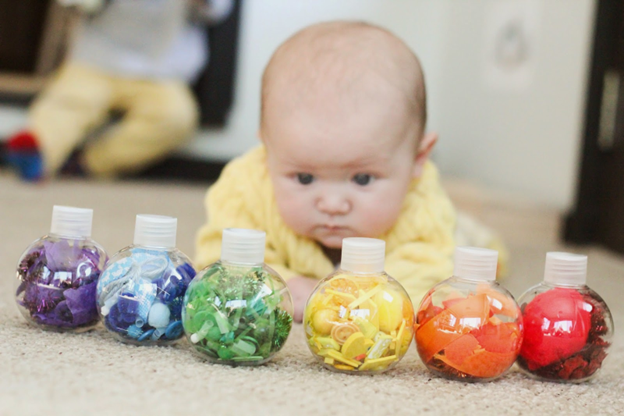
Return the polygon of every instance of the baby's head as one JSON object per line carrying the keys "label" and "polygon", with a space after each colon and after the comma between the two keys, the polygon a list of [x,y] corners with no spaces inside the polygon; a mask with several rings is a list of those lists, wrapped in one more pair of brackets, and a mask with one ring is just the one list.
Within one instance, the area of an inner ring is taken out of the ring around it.
{"label": "baby's head", "polygon": [[279,47],[265,69],[262,84],[262,104],[260,136],[266,147],[268,168],[274,187],[278,209],[286,224],[299,234],[313,239],[329,248],[339,248],[344,237],[380,237],[394,225],[400,213],[410,182],[419,175],[437,136],[433,134],[424,134],[426,119],[426,95],[422,71],[418,59],[402,41],[384,29],[361,22],[330,22],[311,26],[297,33]]}

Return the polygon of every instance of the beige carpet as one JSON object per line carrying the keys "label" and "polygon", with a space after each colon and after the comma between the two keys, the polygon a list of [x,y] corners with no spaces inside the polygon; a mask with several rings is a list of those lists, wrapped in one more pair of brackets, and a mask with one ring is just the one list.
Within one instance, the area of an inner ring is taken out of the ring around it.
{"label": "beige carpet", "polygon": [[[419,360],[414,347],[392,372],[376,376],[353,376],[333,373],[319,367],[305,346],[300,324],[295,327],[285,347],[271,363],[257,368],[233,368],[205,363],[192,354],[185,341],[174,347],[136,347],[118,343],[101,328],[82,335],[64,335],[46,332],[28,327],[16,308],[13,296],[14,267],[18,258],[29,243],[49,230],[52,205],[57,204],[95,208],[93,235],[111,254],[132,241],[135,213],[149,213],[176,216],[179,220],[178,247],[192,257],[195,230],[204,220],[202,201],[205,190],[202,186],[143,183],[96,183],[66,180],[39,185],[25,185],[0,172],[0,415],[123,415],[130,414],[163,415],[389,415],[438,414],[624,414],[624,258],[596,248],[577,248],[590,255],[589,284],[605,298],[614,315],[617,330],[609,357],[602,371],[594,381],[579,386],[537,382],[524,377],[515,368],[503,378],[487,384],[469,384],[445,380],[429,374]],[[545,251],[559,248],[557,241],[558,214],[509,197],[491,196],[460,182],[449,182],[451,192],[458,204],[501,232],[512,253],[511,274],[504,283],[517,296],[525,289],[541,280]]]}

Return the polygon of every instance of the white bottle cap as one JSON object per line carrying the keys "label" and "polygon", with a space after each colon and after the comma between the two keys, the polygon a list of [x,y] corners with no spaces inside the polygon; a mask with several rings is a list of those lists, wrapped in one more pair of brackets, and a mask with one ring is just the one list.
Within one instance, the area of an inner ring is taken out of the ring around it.
{"label": "white bottle cap", "polygon": [[136,216],[134,239],[134,245],[138,245],[150,247],[169,248],[174,248],[176,245],[177,219],[169,216],[151,215],[140,214]]}
{"label": "white bottle cap", "polygon": [[584,285],[586,282],[587,268],[587,256],[562,252],[547,252],[544,276],[545,282],[557,285]]}
{"label": "white bottle cap", "polygon": [[342,244],[341,263],[341,269],[348,271],[359,273],[379,273],[384,271],[385,255],[385,241],[379,239],[356,237],[343,238]]}
{"label": "white bottle cap", "polygon": [[50,232],[61,236],[74,237],[80,237],[87,238],[91,236],[93,212],[92,209],[53,205],[52,219]]}
{"label": "white bottle cap", "polygon": [[498,257],[498,252],[494,250],[472,247],[456,247],[454,257],[454,276],[470,280],[485,281],[494,281],[496,276]]}
{"label": "white bottle cap", "polygon": [[266,233],[258,230],[234,228],[228,228],[223,230],[222,237],[221,260],[232,263],[257,264],[264,262]]}

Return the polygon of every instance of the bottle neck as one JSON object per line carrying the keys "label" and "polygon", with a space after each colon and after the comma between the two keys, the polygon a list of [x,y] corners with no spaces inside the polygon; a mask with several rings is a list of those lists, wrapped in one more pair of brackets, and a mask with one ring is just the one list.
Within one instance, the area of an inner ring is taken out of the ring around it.
{"label": "bottle neck", "polygon": [[475,277],[477,278],[475,278],[467,276],[459,276],[455,275],[451,277],[453,278],[462,281],[477,284],[485,284],[489,285],[496,284],[496,280],[494,279],[492,280]]}
{"label": "bottle neck", "polygon": [[369,276],[375,276],[386,275],[385,271],[376,271],[372,272],[368,271],[359,271],[347,270],[340,268],[336,269],[336,274],[346,274],[356,276],[360,276],[364,277]]}
{"label": "bottle neck", "polygon": [[254,262],[234,262],[221,259],[220,258],[220,263],[224,265],[224,266],[235,267],[245,267],[250,268],[257,267],[261,267],[265,264],[261,262],[260,263]]}
{"label": "bottle neck", "polygon": [[66,240],[78,240],[83,241],[90,240],[90,237],[84,236],[67,235],[63,234],[55,233],[50,232],[48,235],[49,237]]}
{"label": "bottle neck", "polygon": [[563,283],[559,282],[557,283],[551,282],[544,280],[542,284],[551,288],[559,288],[580,289],[584,289],[588,287],[586,284],[581,284]]}
{"label": "bottle neck", "polygon": [[175,250],[175,247],[162,247],[154,246],[139,244],[134,244],[129,248],[135,249],[139,249],[149,251],[167,252]]}

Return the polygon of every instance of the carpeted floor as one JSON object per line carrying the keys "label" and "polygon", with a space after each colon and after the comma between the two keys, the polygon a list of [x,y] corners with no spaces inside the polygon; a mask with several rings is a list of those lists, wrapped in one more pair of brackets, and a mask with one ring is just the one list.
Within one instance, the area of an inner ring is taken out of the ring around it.
{"label": "carpeted floor", "polygon": [[[178,218],[178,247],[192,257],[195,231],[204,220],[203,204],[204,187],[175,184],[159,184],[134,182],[102,183],[64,180],[38,185],[23,184],[0,172],[0,415],[125,415],[129,414],[166,415],[316,415],[511,414],[573,414],[616,415],[624,412],[624,258],[597,248],[567,248],[589,254],[589,284],[605,298],[615,318],[616,332],[613,345],[603,370],[593,382],[577,385],[542,383],[527,378],[514,369],[502,379],[486,384],[470,384],[437,378],[426,371],[412,346],[408,354],[393,371],[377,376],[337,375],[318,366],[305,345],[301,325],[295,326],[285,347],[270,364],[255,368],[233,368],[205,363],[192,354],[186,342],[170,347],[136,347],[118,343],[102,328],[80,335],[50,333],[29,327],[16,308],[13,293],[15,263],[28,244],[49,230],[52,204],[95,208],[93,235],[111,254],[132,242],[135,213],[169,214]],[[516,296],[542,278],[545,251],[562,248],[557,242],[558,213],[515,200],[473,191],[467,184],[450,183],[451,193],[459,205],[498,230],[509,246],[512,255],[510,276],[503,282]]]}

